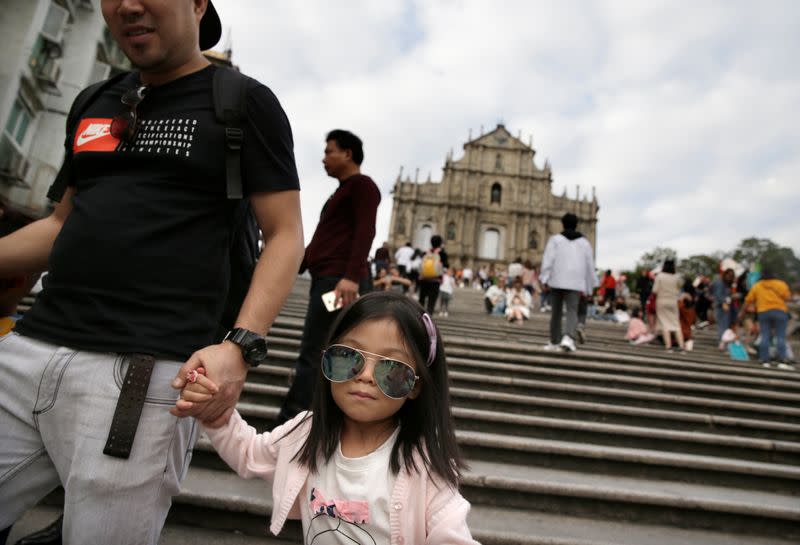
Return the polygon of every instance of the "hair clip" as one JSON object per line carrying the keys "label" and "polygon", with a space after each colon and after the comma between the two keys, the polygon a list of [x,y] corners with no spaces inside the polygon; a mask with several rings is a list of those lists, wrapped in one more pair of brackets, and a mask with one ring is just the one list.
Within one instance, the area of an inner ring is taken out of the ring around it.
{"label": "hair clip", "polygon": [[429,366],[433,363],[436,353],[437,343],[437,337],[436,330],[431,318],[427,313],[423,313],[422,318],[423,323],[427,331],[430,341],[430,345],[429,352],[427,360],[426,365]]}

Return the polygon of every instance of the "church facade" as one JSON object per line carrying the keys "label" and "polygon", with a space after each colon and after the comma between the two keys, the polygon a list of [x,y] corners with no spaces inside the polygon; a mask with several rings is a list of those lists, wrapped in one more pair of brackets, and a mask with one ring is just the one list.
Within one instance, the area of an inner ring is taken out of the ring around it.
{"label": "church facade", "polygon": [[595,249],[598,205],[595,195],[581,197],[578,191],[574,198],[552,195],[552,171],[547,161],[540,170],[534,162],[535,150],[512,135],[501,123],[493,130],[465,143],[463,156],[455,161],[451,152],[447,155],[441,182],[426,181],[422,183],[399,174],[393,189],[393,206],[390,225],[389,241],[394,249],[410,242],[417,248],[428,249],[431,235],[441,234],[453,267],[504,266],[519,256],[540,265],[547,238],[562,231],[560,219],[567,212],[575,213],[580,221],[578,227]]}

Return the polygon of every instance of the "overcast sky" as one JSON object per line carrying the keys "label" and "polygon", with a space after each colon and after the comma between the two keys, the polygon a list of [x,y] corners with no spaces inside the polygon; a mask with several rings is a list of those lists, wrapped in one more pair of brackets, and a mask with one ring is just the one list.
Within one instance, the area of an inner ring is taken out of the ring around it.
{"label": "overcast sky", "polygon": [[747,236],[767,237],[800,253],[800,1],[734,1],[630,1],[348,0],[330,1],[214,0],[226,31],[230,31],[235,63],[275,91],[292,123],[300,178],[306,242],[313,233],[322,204],[338,184],[320,166],[325,134],[330,128],[347,128],[365,140],[364,172],[372,176],[382,190],[375,246],[388,236],[392,188],[401,165],[411,172],[420,167],[420,179],[439,180],[446,153],[453,147],[458,158],[471,128],[474,136],[503,122],[512,134],[532,135],[538,167],[548,158],[553,168],[553,193],[574,196],[578,184],[585,195],[595,185],[599,203],[597,259],[599,267],[627,268],[656,245],[676,247],[680,256],[730,249]]}

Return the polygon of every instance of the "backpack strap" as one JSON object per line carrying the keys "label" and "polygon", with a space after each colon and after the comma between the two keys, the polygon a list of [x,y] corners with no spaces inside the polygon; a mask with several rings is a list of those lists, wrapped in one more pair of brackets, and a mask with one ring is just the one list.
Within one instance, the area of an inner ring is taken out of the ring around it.
{"label": "backpack strap", "polygon": [[62,167],[47,194],[47,198],[58,203],[73,179],[72,166],[72,145],[77,127],[81,117],[92,103],[104,92],[128,76],[132,72],[123,72],[103,81],[97,82],[82,90],[77,96],[73,102],[67,117],[65,142],[64,140],[65,155]]}
{"label": "backpack strap", "polygon": [[225,67],[218,67],[214,73],[213,82],[213,99],[216,119],[225,126],[225,135],[226,151],[225,155],[226,167],[226,183],[228,199],[243,199],[243,192],[241,170],[241,149],[244,137],[243,125],[246,118],[246,105],[248,77],[232,69]]}

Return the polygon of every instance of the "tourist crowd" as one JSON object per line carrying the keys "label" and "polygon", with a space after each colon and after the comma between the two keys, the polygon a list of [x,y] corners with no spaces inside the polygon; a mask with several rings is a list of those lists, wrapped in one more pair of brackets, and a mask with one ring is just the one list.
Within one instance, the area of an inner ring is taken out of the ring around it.
{"label": "tourist crowd", "polygon": [[[716,329],[716,348],[736,359],[756,359],[766,367],[791,368],[795,357],[787,340],[787,330],[790,320],[789,302],[791,297],[790,287],[767,267],[754,266],[749,271],[728,260],[720,264],[720,272],[714,279],[702,274],[690,279],[678,273],[676,260],[667,259],[655,269],[637,271],[636,275],[614,274],[612,270],[595,271],[594,288],[579,291],[575,330],[568,340],[553,338],[547,348],[574,350],[575,342],[580,345],[586,337],[585,326],[587,319],[605,321],[627,325],[625,337],[632,345],[655,344],[669,352],[694,350],[696,331],[711,327]],[[504,318],[510,323],[523,324],[534,312],[553,313],[553,292],[541,278],[542,268],[518,256],[505,266],[483,265],[474,270],[470,267],[443,269],[439,282],[439,316],[448,316],[450,300],[458,294],[453,288],[482,290],[485,313]],[[424,283],[420,278],[420,269],[427,250],[415,248],[409,243],[392,253],[387,242],[376,252],[373,264],[375,289],[400,291],[418,298]]]}

